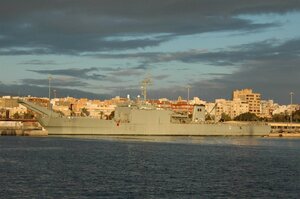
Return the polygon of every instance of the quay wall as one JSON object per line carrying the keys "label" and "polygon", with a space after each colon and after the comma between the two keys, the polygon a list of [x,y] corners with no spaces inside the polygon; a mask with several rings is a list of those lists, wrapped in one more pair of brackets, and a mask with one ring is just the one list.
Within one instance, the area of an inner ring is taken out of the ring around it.
{"label": "quay wall", "polygon": [[44,130],[39,124],[38,122],[32,122],[12,121],[0,121],[0,136],[44,136],[48,135],[48,131]]}

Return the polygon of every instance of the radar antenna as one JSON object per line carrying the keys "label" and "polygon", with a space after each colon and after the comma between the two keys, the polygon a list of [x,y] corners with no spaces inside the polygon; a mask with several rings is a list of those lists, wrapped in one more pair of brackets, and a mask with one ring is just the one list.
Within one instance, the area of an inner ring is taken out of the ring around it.
{"label": "radar antenna", "polygon": [[147,87],[152,84],[152,81],[150,77],[146,77],[141,83],[141,94],[143,95],[144,99],[145,102],[147,98]]}

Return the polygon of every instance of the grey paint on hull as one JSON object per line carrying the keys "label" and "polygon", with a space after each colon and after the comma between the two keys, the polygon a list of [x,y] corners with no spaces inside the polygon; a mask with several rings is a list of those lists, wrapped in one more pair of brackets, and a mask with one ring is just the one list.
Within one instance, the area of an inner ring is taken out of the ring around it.
{"label": "grey paint on hull", "polygon": [[240,135],[249,136],[261,136],[268,135],[271,130],[269,126],[261,124],[241,123],[236,123],[232,124],[224,123],[209,124],[205,123],[176,124],[172,123],[166,124],[141,124],[123,123],[119,123],[113,120],[104,120],[89,118],[40,118],[40,122],[48,131],[49,135],[119,135],[187,135],[185,136],[193,135],[198,136],[219,135],[242,136]]}
{"label": "grey paint on hull", "polygon": [[187,117],[181,117],[185,115],[174,114],[171,110],[158,110],[154,108],[140,106],[130,106],[132,105],[116,107],[115,112],[115,116],[113,120],[104,120],[87,117],[62,117],[50,110],[48,110],[33,103],[22,100],[18,101],[28,108],[39,113],[42,116],[38,118],[41,125],[48,130],[48,135],[130,135],[199,135],[230,135],[235,136],[239,135],[254,136],[263,136],[269,134],[271,130],[270,126],[260,123],[217,123],[211,124],[203,122],[205,116],[203,106],[194,106],[194,112],[192,121]]}

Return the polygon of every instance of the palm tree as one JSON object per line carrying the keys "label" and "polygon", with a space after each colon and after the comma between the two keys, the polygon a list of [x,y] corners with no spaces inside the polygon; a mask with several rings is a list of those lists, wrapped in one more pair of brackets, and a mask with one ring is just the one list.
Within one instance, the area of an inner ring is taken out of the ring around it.
{"label": "palm tree", "polygon": [[99,115],[100,113],[100,119],[103,119],[104,112],[102,111],[100,111]]}
{"label": "palm tree", "polygon": [[90,113],[86,108],[82,108],[81,112],[81,116],[89,116],[90,114]]}

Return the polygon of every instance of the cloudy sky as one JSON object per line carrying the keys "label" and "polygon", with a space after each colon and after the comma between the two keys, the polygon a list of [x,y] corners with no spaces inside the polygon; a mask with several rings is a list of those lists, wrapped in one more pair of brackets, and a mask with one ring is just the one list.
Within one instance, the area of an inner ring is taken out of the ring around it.
{"label": "cloudy sky", "polygon": [[23,95],[48,96],[48,77],[52,76],[51,85],[57,96],[92,97],[106,97],[129,94],[134,97],[140,94],[140,82],[146,77],[151,77],[153,83],[149,88],[149,98],[167,97],[175,100],[178,96],[187,97],[187,85],[191,85],[190,96],[197,96],[205,100],[211,101],[216,98],[231,98],[232,91],[236,89],[251,88],[261,93],[263,99],[272,99],[280,103],[289,103],[291,90],[295,93],[293,99],[295,103],[300,103],[300,0],[294,0],[150,0],[25,0],[0,0],[0,94],[17,93]]}

